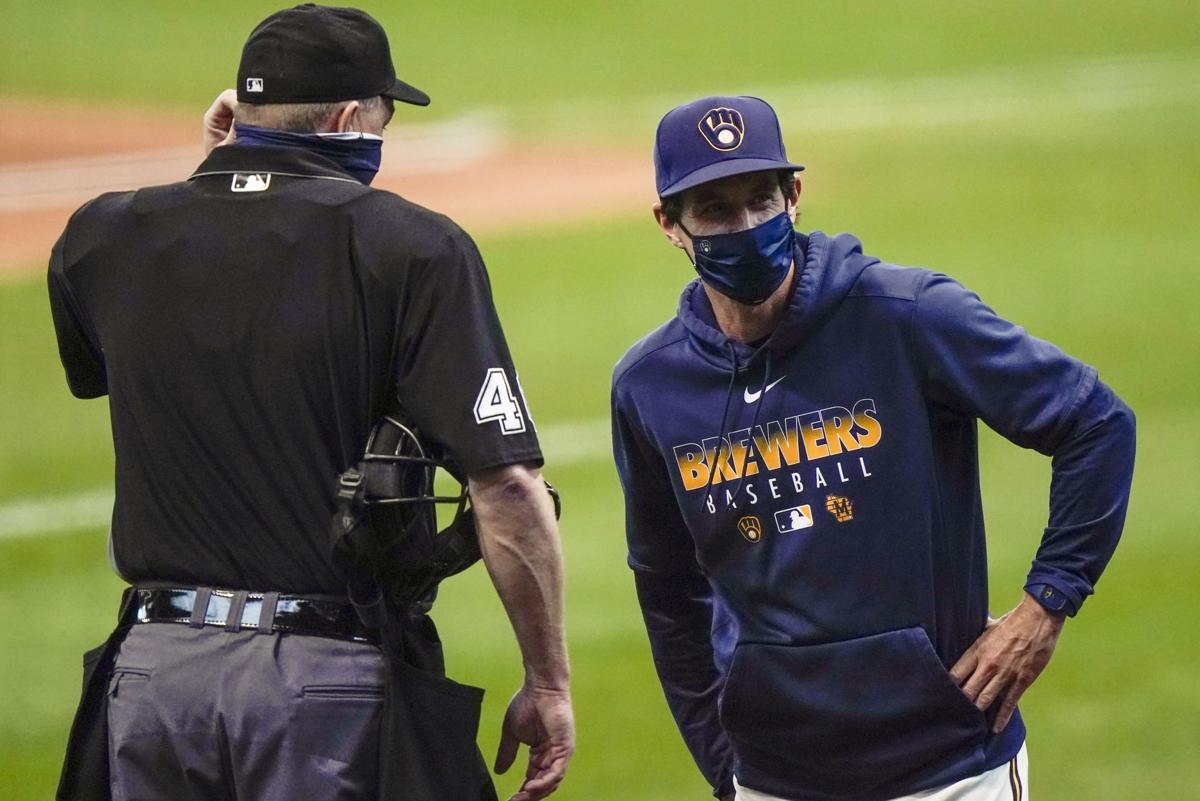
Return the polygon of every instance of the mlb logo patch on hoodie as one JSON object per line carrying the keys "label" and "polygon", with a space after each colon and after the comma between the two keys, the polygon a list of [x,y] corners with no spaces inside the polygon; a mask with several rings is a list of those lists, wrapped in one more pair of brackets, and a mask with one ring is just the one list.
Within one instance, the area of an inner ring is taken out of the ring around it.
{"label": "mlb logo patch on hoodie", "polygon": [[814,523],[810,505],[805,504],[798,506],[781,510],[775,513],[775,519],[778,530],[782,533],[788,533],[807,528],[813,527]]}

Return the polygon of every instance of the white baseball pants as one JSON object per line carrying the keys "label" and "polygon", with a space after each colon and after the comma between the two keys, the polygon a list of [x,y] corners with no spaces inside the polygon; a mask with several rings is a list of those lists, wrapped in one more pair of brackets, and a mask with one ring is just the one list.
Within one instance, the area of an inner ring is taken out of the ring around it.
{"label": "white baseball pants", "polygon": [[[1015,758],[1004,764],[978,775],[945,786],[922,791],[897,798],[892,801],[1028,801],[1027,779],[1028,775],[1028,758],[1024,743]],[[740,786],[735,776],[736,801],[787,801],[784,799]]]}

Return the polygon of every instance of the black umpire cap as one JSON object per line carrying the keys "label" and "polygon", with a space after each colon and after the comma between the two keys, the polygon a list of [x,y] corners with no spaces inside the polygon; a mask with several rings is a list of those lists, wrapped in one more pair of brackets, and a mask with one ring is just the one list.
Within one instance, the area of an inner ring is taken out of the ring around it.
{"label": "black umpire cap", "polygon": [[381,96],[424,107],[431,101],[424,92],[396,78],[386,32],[374,18],[359,9],[323,6],[308,3],[272,14],[254,29],[244,45],[238,72],[237,97],[239,102],[252,104],[333,102]]}

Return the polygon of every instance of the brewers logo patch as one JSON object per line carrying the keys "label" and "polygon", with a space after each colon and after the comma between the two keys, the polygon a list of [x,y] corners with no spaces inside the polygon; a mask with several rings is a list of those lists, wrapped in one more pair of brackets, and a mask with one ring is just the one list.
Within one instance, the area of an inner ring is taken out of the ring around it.
{"label": "brewers logo patch", "polygon": [[853,504],[850,498],[842,496],[830,495],[826,499],[826,509],[834,516],[838,523],[842,523],[847,522],[853,519]]}
{"label": "brewers logo patch", "polygon": [[718,107],[708,111],[698,123],[699,130],[709,145],[718,151],[725,152],[737,149],[744,142],[745,128],[743,118],[739,111],[724,107]]}
{"label": "brewers logo patch", "polygon": [[760,542],[762,535],[762,528],[760,519],[755,515],[747,515],[739,519],[737,525],[740,532],[744,538],[753,543]]}

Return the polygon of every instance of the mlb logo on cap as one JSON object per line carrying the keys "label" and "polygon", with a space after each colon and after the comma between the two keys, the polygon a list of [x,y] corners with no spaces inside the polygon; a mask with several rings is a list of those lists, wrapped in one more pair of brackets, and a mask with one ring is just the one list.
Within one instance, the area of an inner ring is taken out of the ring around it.
{"label": "mlb logo on cap", "polygon": [[246,92],[260,93],[263,92],[263,78],[246,78]]}
{"label": "mlb logo on cap", "polygon": [[657,189],[660,197],[672,195],[706,182],[734,175],[765,170],[804,170],[803,166],[790,161],[787,157],[777,116],[771,106],[759,98],[747,96],[718,96],[702,98],[671,110],[661,119],[656,133],[654,156]]}

